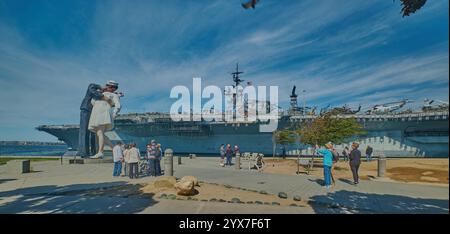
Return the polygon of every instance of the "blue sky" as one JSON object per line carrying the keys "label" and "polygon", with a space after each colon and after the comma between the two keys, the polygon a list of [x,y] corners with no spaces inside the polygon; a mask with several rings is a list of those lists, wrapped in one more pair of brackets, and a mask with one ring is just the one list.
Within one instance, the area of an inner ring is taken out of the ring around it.
{"label": "blue sky", "polygon": [[415,105],[420,105],[424,97],[448,100],[449,90],[449,12],[449,2],[445,0],[429,0],[424,8],[409,17],[401,18],[399,1],[383,0],[348,0],[344,1],[326,0],[262,0],[255,10],[243,10],[239,0],[199,0],[195,1],[177,0],[164,1],[150,0],[143,1],[43,0],[0,0],[0,140],[57,140],[51,136],[33,129],[39,124],[78,123],[80,101],[89,82],[102,84],[111,79],[118,81],[126,96],[122,100],[124,113],[131,112],[167,111],[174,100],[169,98],[170,90],[174,85],[192,85],[192,77],[202,77],[204,86],[211,84],[225,86],[231,83],[230,74],[236,62],[240,63],[246,79],[257,85],[279,85],[281,106],[288,107],[288,96],[293,85],[297,85],[298,90],[306,89],[306,104],[324,107],[329,104],[336,106],[347,103],[354,107],[361,103],[365,106],[408,98],[418,101]]}

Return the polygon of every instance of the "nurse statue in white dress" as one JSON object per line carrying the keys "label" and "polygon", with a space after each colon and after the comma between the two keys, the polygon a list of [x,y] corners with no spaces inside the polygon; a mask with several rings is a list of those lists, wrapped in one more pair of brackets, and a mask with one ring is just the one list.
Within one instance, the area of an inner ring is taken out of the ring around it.
{"label": "nurse statue in white dress", "polygon": [[120,99],[119,95],[115,93],[118,87],[118,83],[113,81],[109,81],[106,85],[106,87],[103,91],[103,95],[109,98],[112,102],[110,103],[106,101],[102,100],[96,100],[92,99],[92,103],[93,107],[89,121],[88,129],[96,134],[98,145],[98,153],[90,158],[102,158],[103,156],[104,147],[105,143],[113,149],[113,144],[104,133],[110,131],[114,128],[114,120],[121,108]]}

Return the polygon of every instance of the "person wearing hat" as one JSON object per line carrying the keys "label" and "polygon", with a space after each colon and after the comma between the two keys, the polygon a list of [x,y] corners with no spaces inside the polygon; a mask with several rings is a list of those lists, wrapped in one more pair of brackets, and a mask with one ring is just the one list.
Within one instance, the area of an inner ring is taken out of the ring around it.
{"label": "person wearing hat", "polygon": [[323,157],[324,178],[324,182],[327,192],[329,192],[331,185],[331,170],[333,163],[333,156],[331,151],[332,147],[332,144],[330,143],[326,143],[328,144],[325,144],[326,149],[321,149],[317,144],[316,147],[316,153],[322,155]]}
{"label": "person wearing hat", "polygon": [[103,91],[103,95],[109,98],[112,101],[108,102],[103,100],[91,100],[93,106],[89,121],[88,128],[91,132],[96,133],[98,142],[98,150],[96,154],[90,158],[103,158],[104,145],[106,144],[113,148],[114,146],[105,134],[105,132],[110,131],[114,128],[114,120],[121,108],[120,99],[119,95],[115,93],[118,87],[118,83],[114,81],[109,81]]}
{"label": "person wearing hat", "polygon": [[354,183],[356,186],[359,182],[359,177],[358,173],[359,167],[361,163],[361,153],[358,148],[359,146],[359,144],[357,142],[353,142],[351,147],[352,149],[352,150],[349,155],[349,163],[353,176]]}
{"label": "person wearing hat", "polygon": [[88,127],[89,121],[93,107],[92,100],[102,100],[107,102],[111,102],[110,98],[102,94],[105,88],[97,84],[91,83],[88,87],[84,98],[80,106],[80,119],[79,134],[78,143],[77,156],[81,156],[83,158],[87,158],[91,154],[95,154],[95,134],[88,131]]}

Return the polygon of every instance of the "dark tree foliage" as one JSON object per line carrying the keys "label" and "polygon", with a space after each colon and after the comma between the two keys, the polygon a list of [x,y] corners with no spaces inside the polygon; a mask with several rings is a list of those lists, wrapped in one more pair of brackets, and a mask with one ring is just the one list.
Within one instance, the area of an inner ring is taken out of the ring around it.
{"label": "dark tree foliage", "polygon": [[402,11],[403,17],[408,16],[411,14],[415,13],[418,10],[424,6],[427,1],[428,0],[400,0],[402,3]]}

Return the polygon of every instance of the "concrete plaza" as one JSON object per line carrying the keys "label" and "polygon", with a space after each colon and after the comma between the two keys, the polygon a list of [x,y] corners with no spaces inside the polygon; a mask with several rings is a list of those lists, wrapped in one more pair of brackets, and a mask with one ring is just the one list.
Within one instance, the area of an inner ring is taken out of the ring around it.
{"label": "concrete plaza", "polygon": [[250,171],[243,166],[241,170],[237,170],[233,167],[219,167],[217,158],[183,158],[181,166],[177,164],[174,158],[174,175],[180,178],[186,175],[196,176],[201,181],[215,183],[260,191],[265,191],[270,194],[287,193],[289,199],[296,195],[309,202],[310,207],[295,207],[191,201],[186,201],[159,199],[149,196],[84,196],[82,191],[122,185],[136,185],[140,183],[151,182],[154,178],[148,177],[132,180],[125,177],[112,178],[112,163],[94,164],[70,164],[54,161],[32,162],[33,173],[19,174],[6,165],[0,166],[0,213],[194,213],[290,213],[294,214],[325,213],[449,213],[449,190],[447,186],[424,185],[377,181],[363,181],[357,186],[352,185],[348,180],[338,178],[334,190],[327,195],[323,189],[321,178],[305,175],[288,175],[268,174],[255,171]]}

